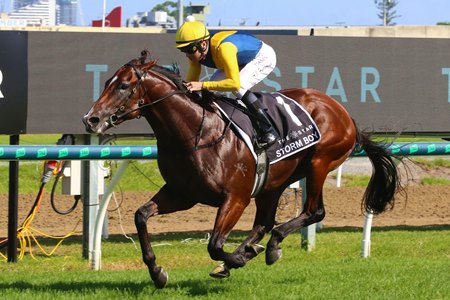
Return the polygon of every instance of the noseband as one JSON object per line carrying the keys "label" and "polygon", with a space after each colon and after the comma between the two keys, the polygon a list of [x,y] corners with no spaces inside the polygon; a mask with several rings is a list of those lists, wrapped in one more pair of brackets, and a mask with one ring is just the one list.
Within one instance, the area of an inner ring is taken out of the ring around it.
{"label": "noseband", "polygon": [[[108,122],[111,126],[116,127],[117,121],[129,114],[140,110],[146,107],[150,107],[174,95],[179,94],[186,94],[186,91],[178,90],[173,91],[162,97],[156,100],[149,103],[145,104],[144,99],[148,92],[144,85],[144,93],[142,97],[138,101],[138,108],[132,109],[126,112],[123,112],[125,109],[124,105],[120,106],[116,113],[112,114],[109,118]],[[145,79],[147,72],[141,73],[140,69],[137,69],[135,65],[130,64],[127,66],[131,66],[135,73],[138,78],[138,80],[136,84],[133,88],[128,96],[127,100],[125,104],[127,104],[139,90],[141,84]],[[140,118],[141,114],[140,114],[135,118]],[[123,113],[117,114],[118,110]]]}

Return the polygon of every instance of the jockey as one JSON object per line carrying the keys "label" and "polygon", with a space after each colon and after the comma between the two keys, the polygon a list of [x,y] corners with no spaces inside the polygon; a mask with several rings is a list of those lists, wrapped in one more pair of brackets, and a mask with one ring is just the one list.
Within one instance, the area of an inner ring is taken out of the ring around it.
{"label": "jockey", "polygon": [[[189,91],[198,91],[202,89],[231,92],[238,98],[242,100],[249,110],[251,114],[250,118],[257,133],[258,146],[265,149],[277,141],[278,135],[271,122],[260,99],[249,90],[269,75],[276,65],[276,55],[273,48],[251,35],[232,31],[222,31],[210,36],[208,29],[200,22],[189,16],[186,21],[178,30],[176,34],[176,48],[183,52],[189,60],[189,68],[186,79],[189,83],[185,84]],[[216,69],[209,81],[199,82],[201,70],[201,65]]]}

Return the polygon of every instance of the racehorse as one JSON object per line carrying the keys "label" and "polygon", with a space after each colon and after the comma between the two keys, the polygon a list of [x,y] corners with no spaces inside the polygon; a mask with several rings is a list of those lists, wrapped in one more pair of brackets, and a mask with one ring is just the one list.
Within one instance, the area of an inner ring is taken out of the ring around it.
{"label": "racehorse", "polygon": [[[168,273],[156,263],[156,258],[148,236],[147,222],[150,217],[188,209],[199,203],[218,208],[214,226],[207,248],[211,259],[224,262],[211,275],[215,277],[228,277],[231,269],[241,267],[265,249],[258,244],[266,233],[272,232],[265,251],[267,265],[275,263],[281,256],[280,244],[287,235],[304,227],[320,221],[325,217],[323,197],[323,187],[327,174],[343,163],[356,147],[365,151],[373,166],[372,176],[363,197],[362,208],[378,214],[394,206],[394,194],[402,189],[395,161],[384,145],[371,140],[369,134],[359,130],[349,114],[340,103],[323,93],[313,89],[289,89],[280,91],[303,106],[315,122],[321,133],[321,140],[310,148],[270,165],[265,185],[254,199],[257,209],[253,227],[245,241],[232,253],[224,251],[223,246],[229,234],[250,202],[256,169],[255,159],[248,147],[229,127],[229,123],[212,103],[203,99],[196,94],[188,92],[177,72],[158,66],[155,60],[148,59],[148,51],[144,50],[139,57],[120,67],[106,83],[103,92],[83,119],[87,131],[100,134],[124,121],[144,116],[151,126],[157,139],[158,155],[158,165],[165,184],[150,200],[136,211],[135,220],[144,262],[156,287],[163,288],[168,280]],[[280,196],[289,184],[306,177],[306,201],[300,215],[276,227],[275,216]]]}

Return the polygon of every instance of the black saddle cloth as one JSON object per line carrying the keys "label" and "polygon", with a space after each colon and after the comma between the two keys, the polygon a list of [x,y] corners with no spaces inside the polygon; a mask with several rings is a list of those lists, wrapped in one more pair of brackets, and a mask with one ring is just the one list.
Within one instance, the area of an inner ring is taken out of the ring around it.
{"label": "black saddle cloth", "polygon": [[[280,136],[276,143],[269,147],[267,150],[268,159],[271,164],[283,159],[312,146],[320,141],[320,133],[314,121],[302,106],[290,98],[280,93],[277,92],[273,93],[255,93],[261,100],[263,104],[267,108],[267,112]],[[237,106],[236,100],[221,97],[214,100],[226,118],[232,121],[232,124],[239,128],[234,128],[235,132],[242,137],[243,134],[247,135],[252,142],[251,144],[247,143],[251,150],[256,151],[253,147],[256,135],[251,122],[247,114],[243,112],[247,109],[241,105]]]}

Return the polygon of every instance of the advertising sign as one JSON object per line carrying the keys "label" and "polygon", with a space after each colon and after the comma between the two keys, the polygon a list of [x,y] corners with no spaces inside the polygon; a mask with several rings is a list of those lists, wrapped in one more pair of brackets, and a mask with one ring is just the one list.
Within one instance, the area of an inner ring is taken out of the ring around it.
{"label": "advertising sign", "polygon": [[[345,106],[360,128],[381,133],[432,133],[443,136],[450,136],[450,39],[411,38],[325,37],[278,35],[257,35],[277,52],[277,66],[270,76],[257,86],[253,90],[271,92],[283,89],[309,87],[323,91]],[[21,131],[24,125],[23,113],[27,112],[26,133],[86,133],[81,119],[103,90],[104,84],[120,66],[137,57],[143,49],[148,49],[161,66],[179,63],[182,76],[187,72],[187,57],[174,47],[175,34],[80,32],[28,32],[28,54],[26,49],[26,34],[13,32],[1,32],[1,66],[2,76],[0,102],[2,131],[9,126],[22,124]],[[151,129],[145,120],[133,120],[112,129],[109,133],[152,133]],[[214,70],[203,68],[201,80],[207,80]],[[25,68],[28,56],[28,86]],[[10,104],[9,108],[4,107],[5,103]]]}
{"label": "advertising sign", "polygon": [[18,31],[14,32],[8,32],[0,31],[0,134],[18,134],[25,133],[26,129],[27,105],[27,91],[28,83],[27,60],[27,33]]}

